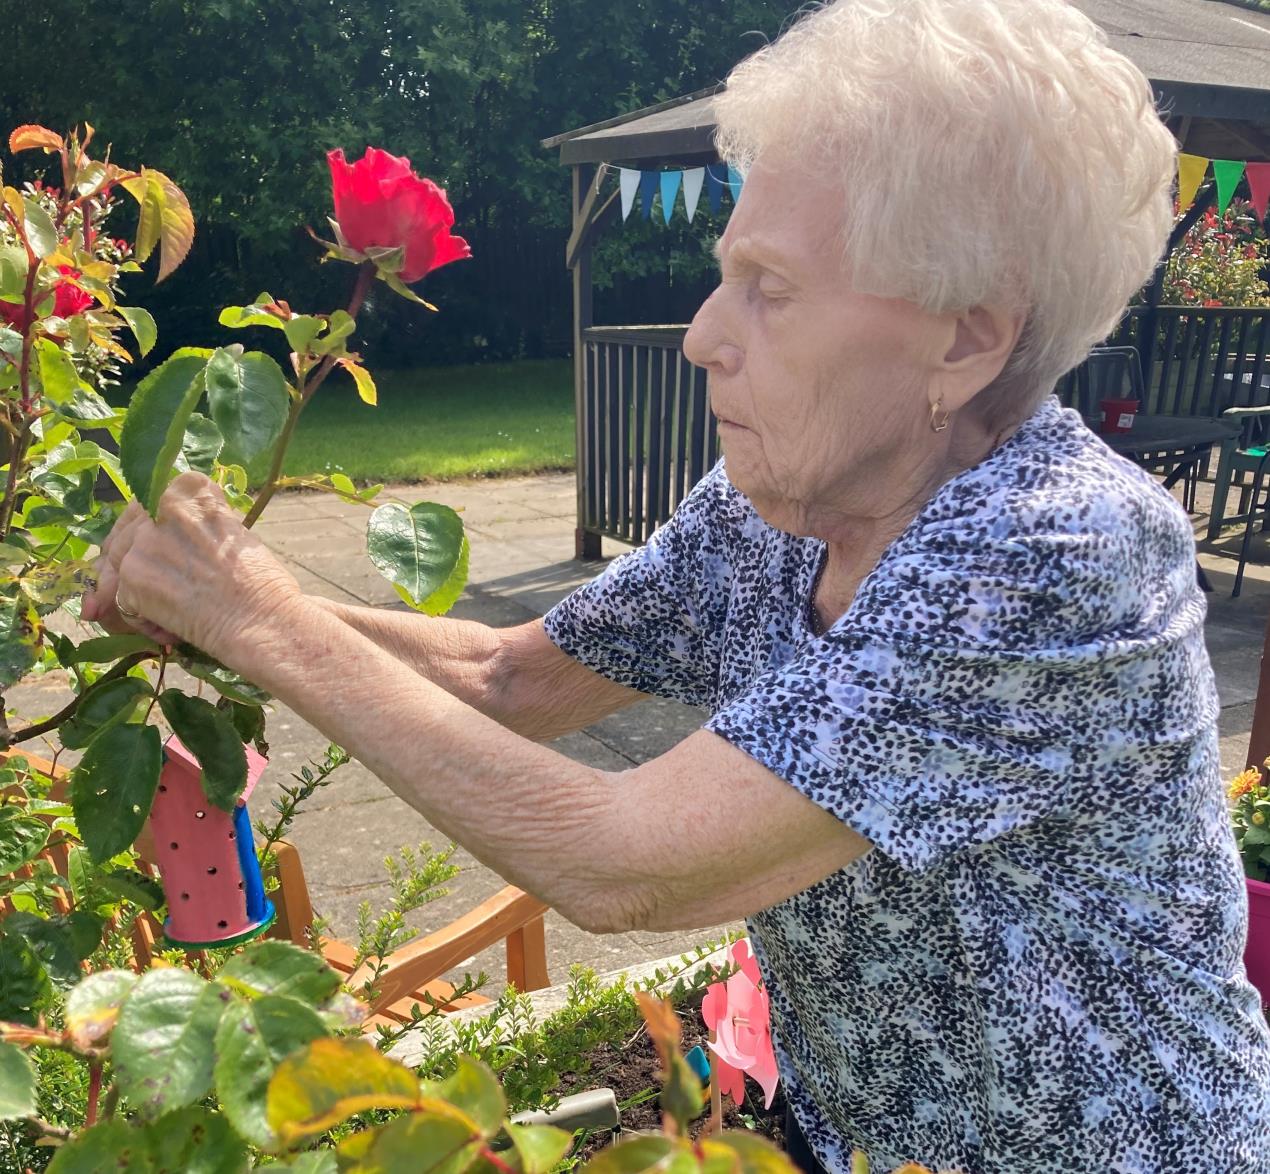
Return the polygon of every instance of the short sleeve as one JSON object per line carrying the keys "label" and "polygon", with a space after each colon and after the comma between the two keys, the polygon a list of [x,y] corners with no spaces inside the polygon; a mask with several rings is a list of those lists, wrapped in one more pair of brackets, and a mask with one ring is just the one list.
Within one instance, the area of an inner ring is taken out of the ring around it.
{"label": "short sleeve", "polygon": [[770,769],[909,871],[920,872],[1058,813],[1115,747],[1176,736],[1169,722],[1191,729],[1207,715],[1137,704],[1143,681],[1164,679],[1160,659],[1177,654],[1179,632],[1202,628],[1203,608],[1183,541],[1175,541],[1162,589],[1145,608],[1131,559],[1112,538],[1063,534],[1002,541],[981,534],[978,544],[954,532],[947,540],[913,538],[865,581],[850,612],[827,635],[804,646],[790,662],[763,675],[706,723],[707,728]]}
{"label": "short sleeve", "polygon": [[601,675],[639,691],[695,705],[706,705],[714,694],[731,574],[730,537],[738,511],[737,494],[726,479],[722,460],[693,489],[667,524],[658,529],[644,546],[614,560],[597,578],[575,591],[548,612],[544,620],[546,634],[560,649]]}

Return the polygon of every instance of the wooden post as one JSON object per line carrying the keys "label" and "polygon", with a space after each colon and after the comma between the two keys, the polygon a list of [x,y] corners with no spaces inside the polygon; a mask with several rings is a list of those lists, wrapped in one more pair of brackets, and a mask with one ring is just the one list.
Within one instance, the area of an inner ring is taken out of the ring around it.
{"label": "wooden post", "polygon": [[1254,707],[1248,754],[1246,765],[1260,768],[1270,753],[1270,620],[1268,620],[1261,658],[1259,681]]}
{"label": "wooden post", "polygon": [[586,433],[586,361],[584,332],[593,325],[592,246],[586,223],[591,209],[587,207],[588,189],[595,180],[596,167],[588,164],[577,164],[572,167],[572,238],[578,238],[578,245],[571,261],[573,292],[573,352],[575,387],[575,449],[577,502],[576,507],[575,558],[594,561],[601,557],[600,536],[583,528],[587,490]]}
{"label": "wooden post", "polygon": [[540,990],[550,985],[545,953],[545,927],[544,918],[540,916],[508,934],[506,941],[507,975],[508,983],[521,992]]}

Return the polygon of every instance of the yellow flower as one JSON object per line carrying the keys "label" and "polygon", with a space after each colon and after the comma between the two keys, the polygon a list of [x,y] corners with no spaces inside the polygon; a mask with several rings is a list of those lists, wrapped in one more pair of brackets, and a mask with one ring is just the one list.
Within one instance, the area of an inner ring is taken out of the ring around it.
{"label": "yellow flower", "polygon": [[1252,823],[1258,826],[1264,826],[1266,822],[1266,815],[1262,812],[1254,812],[1250,819]]}
{"label": "yellow flower", "polygon": [[1262,782],[1260,771],[1255,767],[1249,767],[1234,778],[1228,789],[1228,798],[1233,801],[1250,792]]}

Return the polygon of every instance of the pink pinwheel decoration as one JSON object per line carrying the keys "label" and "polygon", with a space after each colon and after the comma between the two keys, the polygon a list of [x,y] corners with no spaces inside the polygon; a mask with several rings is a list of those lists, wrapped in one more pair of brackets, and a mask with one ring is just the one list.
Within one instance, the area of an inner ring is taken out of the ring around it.
{"label": "pink pinwheel decoration", "polygon": [[731,956],[739,968],[726,982],[713,984],[707,990],[702,1006],[703,1017],[714,1038],[708,1045],[717,1058],[716,1066],[719,1089],[740,1105],[744,1099],[744,1075],[748,1075],[762,1087],[765,1095],[764,1107],[770,1107],[779,1078],[770,1031],[770,1007],[767,992],[762,988],[760,971],[745,939],[741,939],[732,947]]}

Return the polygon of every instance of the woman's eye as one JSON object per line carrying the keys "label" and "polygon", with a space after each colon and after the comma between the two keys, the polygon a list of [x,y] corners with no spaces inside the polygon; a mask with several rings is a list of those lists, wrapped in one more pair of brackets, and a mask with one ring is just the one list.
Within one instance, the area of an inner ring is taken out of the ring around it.
{"label": "woman's eye", "polygon": [[760,294],[766,301],[782,301],[788,299],[788,291],[782,287],[774,285],[770,285],[759,282],[758,289]]}

